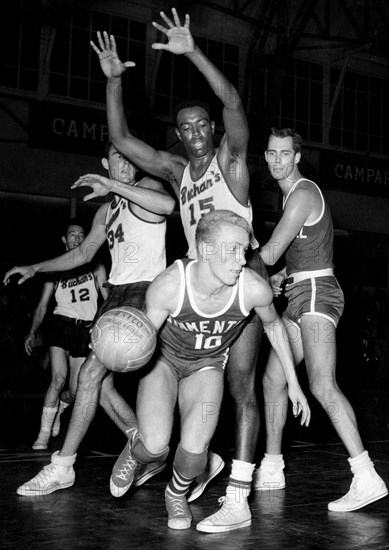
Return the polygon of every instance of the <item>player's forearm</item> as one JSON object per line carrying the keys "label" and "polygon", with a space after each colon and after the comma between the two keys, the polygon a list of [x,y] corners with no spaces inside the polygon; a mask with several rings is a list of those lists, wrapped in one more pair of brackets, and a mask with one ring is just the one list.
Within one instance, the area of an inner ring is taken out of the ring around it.
{"label": "player's forearm", "polygon": [[47,305],[46,307],[38,306],[34,311],[32,323],[29,332],[29,334],[34,334],[34,336],[42,323],[47,311]]}
{"label": "player's forearm", "polygon": [[117,140],[121,140],[127,136],[129,132],[124,109],[123,100],[122,81],[121,77],[112,77],[107,80],[106,93],[107,115],[109,134],[114,144]]}
{"label": "player's forearm", "polygon": [[280,318],[279,320],[272,323],[265,323],[264,326],[265,331],[273,348],[277,354],[282,366],[288,385],[298,384],[298,382],[292,353],[283,323]]}
{"label": "player's forearm", "polygon": [[204,76],[208,82],[216,96],[221,100],[226,109],[239,110],[241,103],[241,99],[236,89],[228,79],[224,75],[203,53],[198,46],[195,46],[195,51],[185,54]]}
{"label": "player's forearm", "polygon": [[143,208],[156,214],[165,215],[171,214],[174,209],[175,203],[174,199],[166,192],[162,192],[144,187],[135,187],[129,186],[115,180],[112,180],[112,192],[125,198]]}
{"label": "player's forearm", "polygon": [[269,240],[267,243],[261,246],[260,255],[265,264],[271,266],[276,264],[283,254],[283,250],[278,242]]}
{"label": "player's forearm", "polygon": [[52,259],[44,261],[34,265],[35,273],[55,272],[59,272],[71,270],[86,264],[92,259],[97,249],[91,246],[85,247],[83,244],[78,247],[71,250],[62,255]]}

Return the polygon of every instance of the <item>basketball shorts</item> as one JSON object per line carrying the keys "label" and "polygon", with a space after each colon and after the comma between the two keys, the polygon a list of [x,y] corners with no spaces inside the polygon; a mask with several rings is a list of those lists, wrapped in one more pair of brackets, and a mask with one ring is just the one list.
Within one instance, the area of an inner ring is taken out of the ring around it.
{"label": "basketball shorts", "polygon": [[285,318],[298,326],[301,320],[302,315],[318,315],[326,318],[336,326],[343,312],[344,306],[344,296],[337,280],[334,276],[325,276],[321,277],[312,277],[290,285],[286,285],[285,295],[288,300],[288,305],[283,315]]}
{"label": "basketball shorts", "polygon": [[82,321],[72,318],[54,314],[51,321],[46,343],[51,347],[59,347],[69,352],[69,355],[73,357],[85,357],[89,355],[90,351],[89,345],[90,341],[90,332],[93,322],[91,321]]}
{"label": "basketball shorts", "polygon": [[197,372],[212,369],[221,371],[223,374],[228,360],[228,349],[214,357],[198,358],[197,359],[192,357],[184,358],[179,357],[176,355],[172,355],[168,350],[164,349],[159,355],[158,360],[166,364],[171,370],[178,381],[184,378],[188,377]]}
{"label": "basketball shorts", "polygon": [[109,293],[106,300],[102,303],[95,316],[95,321],[105,312],[118,307],[125,306],[129,306],[144,311],[145,309],[145,300],[146,292],[150,284],[150,281],[141,281],[133,283],[120,285],[111,285],[110,283],[106,283],[106,285],[109,289]]}

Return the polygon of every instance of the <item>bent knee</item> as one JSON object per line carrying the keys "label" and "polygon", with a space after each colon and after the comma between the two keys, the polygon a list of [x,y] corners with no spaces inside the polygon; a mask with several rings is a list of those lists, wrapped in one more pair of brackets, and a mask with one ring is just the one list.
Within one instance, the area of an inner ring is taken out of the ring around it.
{"label": "bent knee", "polygon": [[99,385],[107,375],[108,371],[96,357],[92,353],[82,366],[79,373],[78,386],[81,387]]}

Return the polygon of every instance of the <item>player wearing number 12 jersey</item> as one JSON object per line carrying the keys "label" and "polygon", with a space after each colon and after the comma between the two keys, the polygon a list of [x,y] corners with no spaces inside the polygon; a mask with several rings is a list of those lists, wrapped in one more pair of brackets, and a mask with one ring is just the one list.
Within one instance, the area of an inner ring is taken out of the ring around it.
{"label": "player wearing number 12 jersey", "polygon": [[[60,416],[67,406],[73,403],[76,392],[77,382],[80,367],[89,353],[89,331],[97,310],[98,288],[105,300],[108,292],[103,286],[106,281],[106,272],[103,264],[97,264],[93,270],[82,268],[70,275],[63,274],[59,280],[48,280],[44,285],[41,297],[37,307],[34,312],[30,330],[25,339],[25,351],[30,355],[36,344],[36,334],[46,315],[50,300],[54,293],[55,306],[45,340],[49,348],[51,368],[51,381],[48,389],[45,394],[39,434],[32,446],[33,450],[41,450],[46,449],[51,435],[58,435],[60,428]],[[71,220],[62,239],[67,251],[79,246],[84,238],[85,232],[83,227],[75,220]],[[69,389],[61,393],[67,378],[69,372]]]}

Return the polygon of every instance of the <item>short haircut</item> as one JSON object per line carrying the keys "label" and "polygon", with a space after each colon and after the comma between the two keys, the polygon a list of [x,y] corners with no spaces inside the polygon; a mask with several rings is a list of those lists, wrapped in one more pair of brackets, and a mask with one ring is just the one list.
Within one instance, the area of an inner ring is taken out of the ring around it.
{"label": "short haircut", "polygon": [[115,148],[115,147],[112,142],[113,141],[108,140],[105,144],[104,146],[104,150],[105,156],[108,156],[111,148]]}
{"label": "short haircut", "polygon": [[300,135],[294,129],[288,128],[280,128],[272,127],[271,130],[270,136],[282,138],[291,137],[293,144],[293,149],[295,153],[300,153],[303,141]]}
{"label": "short haircut", "polygon": [[63,227],[63,235],[66,236],[68,232],[70,226],[75,225],[79,226],[80,227],[84,230],[84,233],[86,233],[86,226],[84,222],[81,219],[77,218],[72,218],[67,221],[67,222]]}
{"label": "short haircut", "polygon": [[210,120],[212,120],[212,114],[210,105],[206,102],[201,100],[194,99],[192,100],[184,100],[180,102],[174,106],[172,115],[174,124],[178,127],[178,123],[177,121],[179,112],[184,109],[195,107],[200,107],[205,110],[208,114]]}
{"label": "short haircut", "polygon": [[246,231],[249,236],[251,232],[251,228],[248,222],[241,216],[229,210],[219,209],[221,210],[214,210],[201,217],[196,228],[195,237],[196,247],[198,247],[201,242],[214,242],[220,230],[223,225],[231,225],[240,227]]}

